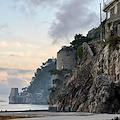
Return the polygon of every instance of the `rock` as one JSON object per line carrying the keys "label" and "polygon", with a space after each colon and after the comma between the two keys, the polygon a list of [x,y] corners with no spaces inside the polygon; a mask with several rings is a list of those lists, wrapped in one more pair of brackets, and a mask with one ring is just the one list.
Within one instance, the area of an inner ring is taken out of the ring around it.
{"label": "rock", "polygon": [[[67,79],[65,80],[64,85],[62,85],[58,86],[54,92],[54,96],[51,97],[51,95],[50,95],[51,101],[55,96],[55,100],[54,103],[49,102],[50,106],[51,104],[55,104],[58,106],[58,110],[63,110],[70,105],[71,111],[89,112],[96,113],[117,113],[120,109],[120,50],[116,50],[116,49],[111,47],[107,44],[104,48],[100,47],[100,42],[98,41],[99,42],[94,42],[89,44],[85,43],[83,45],[83,58],[79,61],[76,69],[73,75]],[[120,47],[119,43],[118,46]]]}
{"label": "rock", "polygon": [[89,106],[88,111],[92,112],[101,113],[107,113],[111,109],[109,105],[110,103],[110,102],[114,101],[115,96],[115,92],[113,82],[108,74],[101,74],[103,75],[99,75],[94,81],[92,86],[91,87],[88,99]]}

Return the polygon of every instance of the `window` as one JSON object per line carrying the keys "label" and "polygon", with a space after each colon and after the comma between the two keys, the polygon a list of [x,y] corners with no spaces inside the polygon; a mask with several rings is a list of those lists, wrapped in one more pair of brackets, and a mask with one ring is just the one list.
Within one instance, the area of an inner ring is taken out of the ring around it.
{"label": "window", "polygon": [[107,19],[111,18],[110,17],[110,11],[108,11],[107,14]]}
{"label": "window", "polygon": [[114,14],[117,14],[117,5],[115,5]]}
{"label": "window", "polygon": [[110,14],[113,15],[115,12],[115,7],[114,7],[110,10]]}

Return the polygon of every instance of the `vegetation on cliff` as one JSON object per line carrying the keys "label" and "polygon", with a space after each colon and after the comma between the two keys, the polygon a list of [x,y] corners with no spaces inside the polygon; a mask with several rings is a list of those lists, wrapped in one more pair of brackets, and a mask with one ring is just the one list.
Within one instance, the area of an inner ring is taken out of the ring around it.
{"label": "vegetation on cliff", "polygon": [[47,104],[49,93],[50,95],[50,91],[47,91],[49,90],[47,89],[52,87],[52,80],[54,79],[54,75],[51,75],[49,72],[49,70],[54,69],[56,69],[56,59],[48,59],[48,61],[47,61],[44,63],[43,63],[41,67],[37,69],[34,75],[34,77],[32,77],[32,81],[31,81],[29,86],[22,89],[24,91],[22,92],[17,96],[16,95],[18,102],[16,103],[23,104],[27,103],[38,104]]}
{"label": "vegetation on cliff", "polygon": [[72,70],[64,69],[59,70],[55,69],[53,69],[49,70],[49,71],[51,75],[56,75],[65,74],[72,73]]}
{"label": "vegetation on cliff", "polygon": [[44,94],[46,95],[47,94],[48,96],[48,88],[50,88],[52,84],[50,83],[52,83],[51,78],[51,74],[50,76],[49,70],[54,69],[56,68],[55,61],[54,61],[51,59],[50,58],[47,62],[43,63],[43,64],[40,69],[39,67],[35,73],[35,76],[33,77],[31,82],[30,83],[30,84],[27,89],[28,92],[32,93],[36,92],[40,92],[44,90]]}
{"label": "vegetation on cliff", "polygon": [[101,44],[104,48],[106,45],[110,45],[109,46],[117,49],[118,51],[119,47],[117,46],[120,42],[120,37],[116,36],[111,36],[105,41],[101,41]]}
{"label": "vegetation on cliff", "polygon": [[73,41],[70,43],[73,47],[74,48],[77,50],[77,48],[83,44],[84,42],[88,42],[87,43],[91,41],[92,41],[92,39],[84,36],[81,34],[78,35],[76,34]]}
{"label": "vegetation on cliff", "polygon": [[78,46],[77,52],[79,59],[82,59],[83,53],[83,47],[81,45],[79,48]]}
{"label": "vegetation on cliff", "polygon": [[[56,75],[56,79],[54,79],[52,80],[53,84],[53,87],[49,88],[48,90],[53,92],[58,90],[59,86],[63,85],[64,81],[62,80],[65,79],[70,76],[72,75],[72,70],[64,69],[59,70],[55,69],[53,69],[49,71],[51,75]],[[58,78],[59,78],[59,79],[58,80]]]}

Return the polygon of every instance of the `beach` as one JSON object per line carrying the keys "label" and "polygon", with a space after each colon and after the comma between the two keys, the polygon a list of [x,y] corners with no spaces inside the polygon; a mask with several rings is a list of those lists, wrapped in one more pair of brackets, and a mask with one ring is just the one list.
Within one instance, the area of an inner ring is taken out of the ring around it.
{"label": "beach", "polygon": [[67,120],[109,120],[115,117],[120,117],[120,114],[96,114],[90,113],[74,112],[53,112],[45,111],[41,111],[33,112],[35,111],[29,112],[25,112],[21,111],[23,112],[0,112],[0,120],[7,120],[11,119],[14,120],[64,120],[62,119]]}

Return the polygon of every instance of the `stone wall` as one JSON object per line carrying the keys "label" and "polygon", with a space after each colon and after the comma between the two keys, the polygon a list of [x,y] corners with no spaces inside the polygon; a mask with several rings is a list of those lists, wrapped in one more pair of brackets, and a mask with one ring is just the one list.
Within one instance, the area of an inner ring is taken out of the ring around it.
{"label": "stone wall", "polygon": [[[96,28],[91,29],[93,30],[88,31],[87,37],[90,38],[95,41],[98,40],[100,40],[100,32],[101,26],[100,26]],[[104,40],[105,36],[105,26],[106,20],[105,20],[101,23],[102,25],[102,37]]]}
{"label": "stone wall", "polygon": [[76,51],[72,48],[67,48],[66,50],[66,47],[62,48],[57,54],[57,70],[66,69],[71,69],[75,68],[76,64]]}

